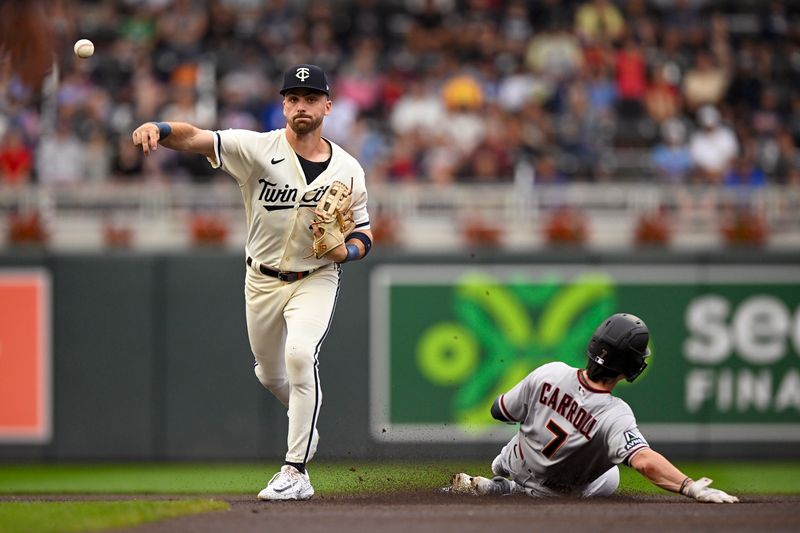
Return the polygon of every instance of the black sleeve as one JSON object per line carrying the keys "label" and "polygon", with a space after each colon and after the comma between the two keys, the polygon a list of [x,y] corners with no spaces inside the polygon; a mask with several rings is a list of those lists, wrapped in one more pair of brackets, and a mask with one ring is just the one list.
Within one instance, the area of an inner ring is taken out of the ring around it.
{"label": "black sleeve", "polygon": [[500,407],[500,399],[498,396],[494,401],[491,407],[491,413],[492,417],[499,421],[506,422],[510,422],[510,420],[504,416]]}

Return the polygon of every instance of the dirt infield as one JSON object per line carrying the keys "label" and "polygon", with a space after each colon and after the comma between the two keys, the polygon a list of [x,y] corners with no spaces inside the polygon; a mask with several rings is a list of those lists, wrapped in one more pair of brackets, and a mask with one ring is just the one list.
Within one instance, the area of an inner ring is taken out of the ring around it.
{"label": "dirt infield", "polygon": [[[307,533],[365,533],[426,532],[447,533],[486,532],[508,528],[518,531],[574,532],[580,530],[649,532],[654,531],[788,531],[800,531],[799,496],[744,496],[740,504],[702,504],[672,496],[621,496],[592,500],[551,499],[535,500],[523,495],[508,497],[480,497],[426,492],[373,496],[318,496],[307,502],[257,502],[254,497],[222,495],[214,498],[230,502],[230,511],[182,517],[117,531],[123,533],[256,533],[293,531]],[[137,499],[130,496],[66,496],[1,498],[7,501],[40,501]],[[180,497],[142,496],[140,498],[175,499]]]}

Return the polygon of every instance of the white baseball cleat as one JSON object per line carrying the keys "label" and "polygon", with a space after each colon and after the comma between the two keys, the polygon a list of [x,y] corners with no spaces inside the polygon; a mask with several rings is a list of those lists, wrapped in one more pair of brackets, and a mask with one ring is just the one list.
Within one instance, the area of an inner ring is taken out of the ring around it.
{"label": "white baseball cleat", "polygon": [[280,471],[273,476],[265,488],[260,491],[258,495],[259,500],[273,501],[280,500],[307,500],[313,497],[314,493],[313,485],[311,485],[308,473],[301,474],[296,468],[290,465],[283,465]]}
{"label": "white baseball cleat", "polygon": [[457,493],[480,495],[494,494],[500,492],[493,481],[487,478],[479,476],[471,476],[465,473],[459,473],[454,475],[451,481],[451,491]]}

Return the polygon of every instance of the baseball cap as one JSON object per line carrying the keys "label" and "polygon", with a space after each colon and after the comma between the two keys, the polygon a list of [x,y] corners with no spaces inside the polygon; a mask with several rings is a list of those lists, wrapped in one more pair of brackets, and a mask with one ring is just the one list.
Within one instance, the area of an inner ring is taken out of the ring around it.
{"label": "baseball cap", "polygon": [[301,64],[290,67],[285,73],[283,84],[280,94],[284,95],[288,90],[298,88],[303,88],[315,90],[322,92],[329,96],[329,87],[326,76],[323,70],[318,66],[310,64]]}

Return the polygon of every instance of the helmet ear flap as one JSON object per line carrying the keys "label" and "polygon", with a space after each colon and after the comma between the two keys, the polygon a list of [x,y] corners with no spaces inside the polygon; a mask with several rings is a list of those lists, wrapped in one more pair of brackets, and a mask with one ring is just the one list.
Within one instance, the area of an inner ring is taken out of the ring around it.
{"label": "helmet ear flap", "polygon": [[[626,381],[632,382],[640,376],[648,366],[643,357],[642,359],[641,367],[637,370],[633,372],[626,376]],[[649,355],[649,349],[648,352]]]}

